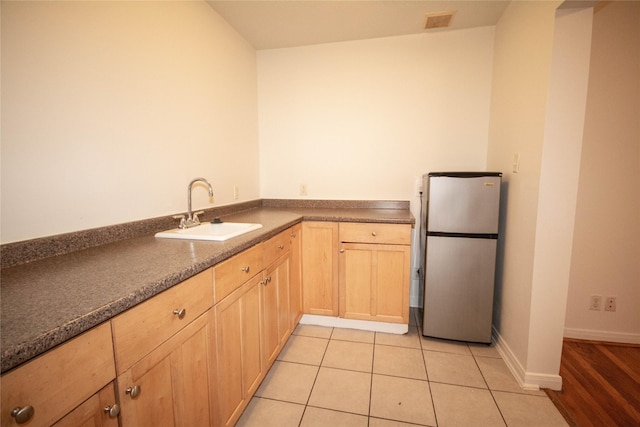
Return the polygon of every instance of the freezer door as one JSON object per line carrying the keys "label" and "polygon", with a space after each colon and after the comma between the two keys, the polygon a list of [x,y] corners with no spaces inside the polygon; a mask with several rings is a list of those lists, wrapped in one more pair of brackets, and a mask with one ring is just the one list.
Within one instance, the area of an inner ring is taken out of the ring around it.
{"label": "freezer door", "polygon": [[497,176],[463,177],[437,176],[429,176],[427,230],[431,232],[498,234],[498,226],[501,178]]}
{"label": "freezer door", "polygon": [[427,245],[424,311],[424,321],[423,328],[425,336],[464,341],[487,343],[491,342],[491,332],[497,240],[457,237],[443,237],[427,236]]}

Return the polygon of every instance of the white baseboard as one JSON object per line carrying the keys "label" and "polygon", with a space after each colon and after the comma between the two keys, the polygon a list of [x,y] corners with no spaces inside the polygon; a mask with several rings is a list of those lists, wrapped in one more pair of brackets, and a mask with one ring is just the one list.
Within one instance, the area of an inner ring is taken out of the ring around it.
{"label": "white baseboard", "polygon": [[640,344],[640,334],[614,332],[606,331],[571,328],[564,328],[564,337],[569,338],[598,341],[614,342],[619,343]]}
{"label": "white baseboard", "polygon": [[298,323],[302,324],[315,325],[331,327],[345,328],[397,334],[406,334],[408,331],[408,324],[404,324],[383,322],[370,321],[347,319],[337,317],[317,315],[304,314]]}
{"label": "white baseboard", "polygon": [[541,388],[549,388],[553,390],[562,390],[562,378],[558,375],[538,373],[527,372],[508,345],[496,329],[492,327],[493,340],[497,349],[505,363],[515,378],[521,388],[528,390],[538,390]]}

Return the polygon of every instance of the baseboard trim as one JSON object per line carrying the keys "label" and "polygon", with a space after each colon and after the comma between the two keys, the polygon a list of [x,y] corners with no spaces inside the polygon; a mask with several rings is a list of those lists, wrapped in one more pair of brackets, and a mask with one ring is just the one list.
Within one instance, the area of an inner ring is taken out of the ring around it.
{"label": "baseboard trim", "polygon": [[554,390],[562,390],[562,378],[558,375],[527,372],[510,348],[507,342],[502,337],[498,331],[493,326],[492,330],[493,340],[498,351],[508,368],[511,372],[522,389],[527,390],[538,390],[542,388],[548,388]]}
{"label": "baseboard trim", "polygon": [[308,314],[304,314],[300,320],[299,324],[317,325],[322,326],[344,328],[364,330],[377,332],[381,332],[397,334],[406,334],[408,331],[408,324],[403,324],[384,322],[369,321],[350,319],[346,319],[337,317],[317,315]]}
{"label": "baseboard trim", "polygon": [[640,334],[615,332],[606,331],[571,328],[564,328],[564,337],[567,338],[595,341],[609,342],[633,344],[640,344]]}

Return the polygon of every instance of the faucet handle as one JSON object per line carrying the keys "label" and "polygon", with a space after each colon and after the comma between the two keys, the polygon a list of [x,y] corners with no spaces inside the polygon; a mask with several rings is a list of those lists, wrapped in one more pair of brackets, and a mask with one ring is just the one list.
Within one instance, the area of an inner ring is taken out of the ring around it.
{"label": "faucet handle", "polygon": [[193,222],[198,223],[200,222],[198,216],[204,214],[204,211],[201,210],[201,211],[194,212],[192,215],[192,218]]}
{"label": "faucet handle", "polygon": [[173,215],[173,218],[176,219],[180,220],[179,228],[185,228],[185,223],[186,219],[185,215]]}

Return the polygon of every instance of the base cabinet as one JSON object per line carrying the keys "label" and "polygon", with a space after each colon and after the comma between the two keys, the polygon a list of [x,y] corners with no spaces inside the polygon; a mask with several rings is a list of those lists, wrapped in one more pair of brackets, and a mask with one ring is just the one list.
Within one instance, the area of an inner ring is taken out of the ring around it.
{"label": "base cabinet", "polygon": [[263,288],[262,293],[263,297],[262,302],[264,312],[263,323],[264,351],[266,364],[264,369],[268,369],[274,362],[287,339],[291,333],[290,312],[290,283],[289,276],[290,258],[287,255],[279,260],[265,271],[262,283]]}
{"label": "base cabinet", "polygon": [[409,308],[408,293],[410,266],[410,247],[401,245],[355,244],[351,243],[344,243],[341,250],[340,267],[340,317],[352,319],[377,321],[395,323],[408,323]]}
{"label": "base cabinet", "polygon": [[118,394],[121,410],[121,427],[168,426],[210,426],[212,421],[210,382],[212,363],[212,330],[213,282],[212,269],[208,269],[194,276],[111,319],[117,375]]}
{"label": "base cabinet", "polygon": [[410,254],[411,226],[406,224],[348,223],[340,223],[340,260],[339,267],[340,317],[352,319],[408,324],[409,319]]}
{"label": "base cabinet", "polygon": [[324,315],[351,319],[408,324],[409,318],[409,305],[411,224],[363,223],[303,222],[302,246],[303,310],[306,314]]}
{"label": "base cabinet", "polygon": [[[104,387],[111,384],[115,377],[115,369],[110,324],[103,323],[15,369],[3,375],[0,381],[1,387],[1,423],[3,427],[23,425],[33,426],[50,426],[68,416],[74,419],[84,419],[91,420],[88,425],[114,425],[96,401],[102,400],[110,406],[116,403],[113,388],[104,392]],[[63,425],[69,425],[65,420]]]}
{"label": "base cabinet", "polygon": [[302,223],[302,277],[303,299],[303,312],[309,314],[332,316],[338,316],[339,312],[338,285],[338,268],[339,262],[338,253],[339,237],[338,232],[340,224],[333,222],[314,222],[310,221]]}
{"label": "base cabinet", "polygon": [[302,253],[302,227],[300,223],[290,229],[290,244],[291,248],[290,269],[290,276],[289,274],[290,286],[289,294],[290,300],[289,306],[290,312],[290,320],[291,328],[294,328],[298,323],[303,313],[302,302],[302,265],[301,261]]}
{"label": "base cabinet", "polygon": [[211,404],[212,399],[209,390],[210,367],[211,319],[211,312],[206,312],[119,376],[117,380],[119,400],[121,404],[121,418],[123,426],[150,427],[161,426],[210,426],[212,421]]}
{"label": "base cabinet", "polygon": [[215,362],[216,366],[214,379],[215,389],[215,426],[233,426],[240,416],[244,408],[264,377],[260,335],[261,327],[261,310],[262,276],[258,275],[249,281],[214,307],[215,319]]}

